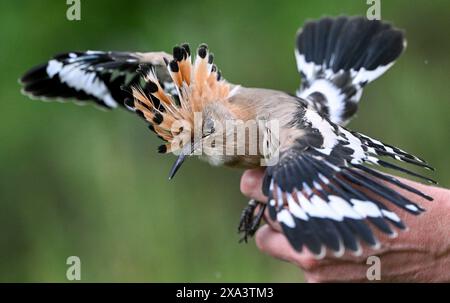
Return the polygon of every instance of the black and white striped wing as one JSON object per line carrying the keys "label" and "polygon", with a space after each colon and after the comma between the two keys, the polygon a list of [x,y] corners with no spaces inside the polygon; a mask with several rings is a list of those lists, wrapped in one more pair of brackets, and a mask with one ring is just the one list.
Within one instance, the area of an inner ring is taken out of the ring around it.
{"label": "black and white striped wing", "polygon": [[380,172],[365,164],[377,165],[390,168],[422,178],[430,182],[436,182],[380,158],[384,156],[431,169],[424,161],[403,151],[337,125],[322,117],[312,110],[306,110],[302,123],[306,135],[297,139],[293,145],[281,153],[279,162],[275,165],[267,168],[262,190],[269,198],[269,212],[272,219],[278,221],[291,244],[298,251],[305,247],[318,256],[324,256],[326,246],[339,256],[347,249],[356,254],[361,254],[360,239],[373,247],[380,245],[372,232],[371,225],[391,236],[397,235],[391,225],[401,229],[406,227],[397,215],[381,202],[381,198],[413,214],[418,214],[424,211],[420,206],[384,184],[389,183],[429,200],[433,199],[393,177]]}
{"label": "black and white striped wing", "polygon": [[406,48],[406,40],[402,31],[395,28],[390,24],[380,20],[369,20],[364,17],[340,17],[335,18],[325,18],[308,22],[299,31],[297,35],[295,53],[298,70],[302,78],[301,88],[297,91],[297,96],[306,100],[312,107],[335,123],[342,125],[346,124],[357,111],[359,101],[365,86],[379,77],[391,67]]}
{"label": "black and white striped wing", "polygon": [[30,70],[19,80],[23,87],[22,92],[30,97],[47,100],[52,99],[75,99],[84,102],[90,100],[105,108],[111,109],[124,104],[126,98],[130,96],[123,88],[140,80],[140,74],[138,70],[140,66],[154,67],[160,78],[166,81],[169,90],[171,85],[164,59],[171,60],[171,55],[162,52],[146,53],[120,52],[89,51],[85,52],[71,52],[58,55],[44,64],[35,67]]}

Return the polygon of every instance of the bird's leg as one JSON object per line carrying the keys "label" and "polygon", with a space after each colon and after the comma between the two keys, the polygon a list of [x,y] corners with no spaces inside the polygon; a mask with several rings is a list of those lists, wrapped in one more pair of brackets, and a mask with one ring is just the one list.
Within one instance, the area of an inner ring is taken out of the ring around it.
{"label": "bird's leg", "polygon": [[[248,242],[248,237],[252,237],[255,233],[260,223],[263,216],[265,210],[266,204],[252,199],[244,209],[242,212],[240,222],[238,228],[238,233],[243,233],[243,237],[238,242]],[[257,213],[255,214],[255,209],[258,209]]]}
{"label": "bird's leg", "polygon": [[239,233],[244,233],[244,237],[240,239],[240,242],[244,241],[247,242],[247,231],[248,231],[251,224],[255,209],[256,209],[257,203],[257,202],[253,199],[249,201],[247,205],[243,210],[241,214],[238,230]]}

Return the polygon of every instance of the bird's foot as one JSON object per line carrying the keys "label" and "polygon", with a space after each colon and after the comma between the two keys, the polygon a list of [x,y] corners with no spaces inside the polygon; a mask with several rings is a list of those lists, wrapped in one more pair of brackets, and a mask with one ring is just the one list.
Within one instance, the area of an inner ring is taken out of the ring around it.
{"label": "bird's foot", "polygon": [[[252,199],[244,209],[242,212],[238,228],[238,233],[243,234],[242,238],[238,241],[241,243],[242,242],[248,243],[248,238],[253,236],[258,228],[262,219],[266,206],[266,204]],[[256,209],[257,211],[255,215]]]}

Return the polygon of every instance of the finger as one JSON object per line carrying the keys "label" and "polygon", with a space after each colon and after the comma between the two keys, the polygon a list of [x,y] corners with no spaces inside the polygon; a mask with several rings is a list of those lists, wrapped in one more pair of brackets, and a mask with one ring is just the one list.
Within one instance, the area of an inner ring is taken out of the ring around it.
{"label": "finger", "polygon": [[255,238],[256,244],[259,249],[263,252],[275,258],[290,262],[293,262],[292,255],[292,250],[293,250],[284,235],[280,233],[275,231],[268,225],[264,225],[258,229]]}
{"label": "finger", "polygon": [[264,169],[258,168],[256,169],[246,170],[243,174],[241,178],[240,188],[242,193],[249,198],[254,199],[260,202],[267,202],[267,198],[262,192],[262,183],[264,175]]}

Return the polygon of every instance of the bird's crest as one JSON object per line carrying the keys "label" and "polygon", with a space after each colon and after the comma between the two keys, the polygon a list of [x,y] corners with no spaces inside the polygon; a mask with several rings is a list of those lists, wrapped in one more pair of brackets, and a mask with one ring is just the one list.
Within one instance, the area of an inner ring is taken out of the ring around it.
{"label": "bird's crest", "polygon": [[187,43],[173,48],[173,61],[165,60],[170,75],[174,84],[176,93],[170,94],[164,90],[152,68],[148,69],[144,66],[140,68],[145,85],[138,85],[131,88],[133,99],[128,106],[150,123],[150,128],[168,143],[159,147],[159,153],[166,153],[175,151],[182,147],[179,141],[186,142],[192,139],[192,134],[194,127],[194,114],[202,111],[206,105],[212,102],[218,102],[225,101],[231,93],[231,85],[221,77],[221,73],[213,62],[213,54],[209,52],[207,45],[203,44],[199,46],[194,62],[192,64],[190,49]]}

